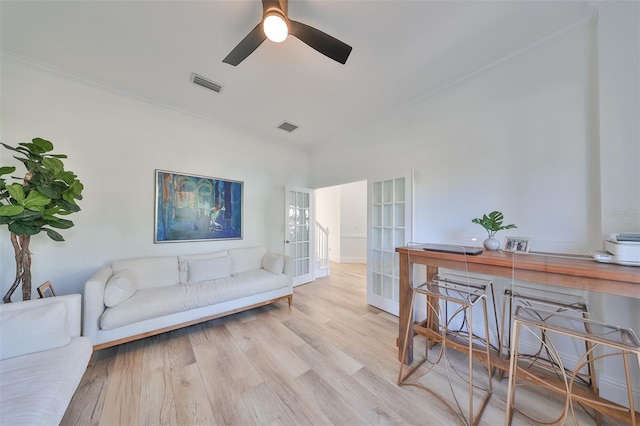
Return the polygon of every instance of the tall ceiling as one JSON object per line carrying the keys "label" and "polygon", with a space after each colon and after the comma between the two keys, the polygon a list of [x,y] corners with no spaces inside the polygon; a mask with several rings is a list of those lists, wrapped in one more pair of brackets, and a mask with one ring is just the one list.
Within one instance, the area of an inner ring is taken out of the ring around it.
{"label": "tall ceiling", "polygon": [[[323,31],[352,46],[353,50],[345,65],[332,61],[292,36],[282,43],[266,41],[236,68],[221,61],[262,18],[261,0],[157,1],[0,1],[0,37],[2,51],[6,54],[46,66],[119,91],[239,129],[269,140],[281,140],[305,147],[313,146],[365,126],[388,113],[435,92],[589,17],[598,3],[582,1],[535,1],[289,0],[289,17]],[[219,94],[189,82],[193,72],[224,86]],[[277,128],[284,120],[300,127],[289,134]]]}

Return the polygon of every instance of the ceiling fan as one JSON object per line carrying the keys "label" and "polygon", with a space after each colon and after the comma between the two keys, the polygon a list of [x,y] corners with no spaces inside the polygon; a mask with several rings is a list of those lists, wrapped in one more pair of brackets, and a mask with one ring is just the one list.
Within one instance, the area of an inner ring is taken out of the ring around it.
{"label": "ceiling fan", "polygon": [[345,64],[352,47],[337,39],[319,30],[299,22],[289,19],[287,14],[288,0],[262,0],[263,6],[263,18],[253,30],[224,58],[223,62],[236,66],[246,58],[268,38],[273,41],[278,42],[284,41],[289,33],[319,52],[336,61]]}

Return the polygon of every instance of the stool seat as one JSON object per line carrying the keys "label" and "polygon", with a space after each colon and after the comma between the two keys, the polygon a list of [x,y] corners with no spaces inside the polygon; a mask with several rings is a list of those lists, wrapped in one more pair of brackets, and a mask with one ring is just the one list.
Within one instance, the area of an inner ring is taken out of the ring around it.
{"label": "stool seat", "polygon": [[539,309],[535,309],[523,306],[519,306],[515,315],[521,323],[527,324],[577,337],[598,344],[602,344],[607,346],[621,349],[636,350],[640,349],[640,341],[635,333],[632,329],[610,325],[584,318],[573,317],[559,312],[555,312]]}
{"label": "stool seat", "polygon": [[546,288],[542,289],[540,288],[519,286],[504,289],[502,326],[504,342],[502,341],[501,354],[508,358],[510,348],[511,328],[515,309],[521,305],[553,312],[572,312],[584,318],[589,318],[587,306],[582,296],[555,291]]}
{"label": "stool seat", "polygon": [[[511,340],[514,312],[518,306],[522,306],[567,315],[579,316],[581,318],[589,318],[589,313],[584,298],[580,295],[564,293],[547,288],[526,287],[520,285],[504,289],[502,321],[503,339],[500,355],[508,359],[510,355]],[[519,353],[520,357],[527,358],[539,367],[545,363],[550,371],[558,367],[548,355],[544,345],[546,337],[542,330],[538,344],[530,347],[527,353]],[[584,341],[584,350],[582,354],[586,353],[588,361],[584,369],[575,375],[576,382],[589,386],[593,392],[598,393],[596,371],[590,350],[591,342]],[[578,357],[582,353],[576,353]],[[502,378],[502,371],[499,377]]]}

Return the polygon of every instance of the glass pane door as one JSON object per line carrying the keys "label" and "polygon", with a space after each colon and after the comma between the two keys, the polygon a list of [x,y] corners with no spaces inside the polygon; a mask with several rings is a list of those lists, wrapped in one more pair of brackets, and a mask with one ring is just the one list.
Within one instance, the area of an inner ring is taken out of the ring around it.
{"label": "glass pane door", "polygon": [[293,286],[309,282],[313,280],[312,267],[312,237],[311,228],[313,211],[312,208],[312,190],[305,188],[288,188],[286,191],[286,208],[287,216],[285,220],[286,231],[285,234],[285,253],[292,259],[293,279]]}
{"label": "glass pane door", "polygon": [[412,182],[410,176],[404,176],[389,179],[370,181],[368,193],[369,229],[368,248],[368,270],[367,303],[398,316],[399,302],[399,257],[394,248],[407,245],[411,235],[411,190]]}

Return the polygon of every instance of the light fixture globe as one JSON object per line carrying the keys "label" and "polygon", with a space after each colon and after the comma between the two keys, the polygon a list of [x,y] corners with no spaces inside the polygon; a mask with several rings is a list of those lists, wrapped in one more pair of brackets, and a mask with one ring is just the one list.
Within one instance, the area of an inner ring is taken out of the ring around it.
{"label": "light fixture globe", "polygon": [[288,33],[288,28],[287,24],[285,20],[280,14],[276,13],[270,13],[265,16],[263,23],[263,29],[265,34],[268,39],[274,42],[281,42],[287,39]]}

